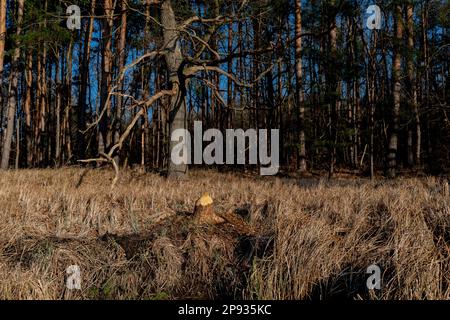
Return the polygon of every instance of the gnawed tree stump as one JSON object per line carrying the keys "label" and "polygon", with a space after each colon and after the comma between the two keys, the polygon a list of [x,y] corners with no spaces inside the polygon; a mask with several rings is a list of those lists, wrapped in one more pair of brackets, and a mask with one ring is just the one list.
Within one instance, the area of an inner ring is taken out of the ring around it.
{"label": "gnawed tree stump", "polygon": [[225,223],[225,220],[216,214],[214,208],[214,204],[213,200],[208,193],[206,193],[196,202],[194,212],[194,219],[197,224],[204,225],[216,225]]}
{"label": "gnawed tree stump", "polygon": [[216,225],[227,224],[231,226],[236,232],[242,235],[253,235],[257,232],[246,222],[242,218],[231,211],[225,214],[216,213],[214,209],[214,201],[208,193],[205,193],[196,203],[194,211],[194,220],[196,224],[201,225]]}

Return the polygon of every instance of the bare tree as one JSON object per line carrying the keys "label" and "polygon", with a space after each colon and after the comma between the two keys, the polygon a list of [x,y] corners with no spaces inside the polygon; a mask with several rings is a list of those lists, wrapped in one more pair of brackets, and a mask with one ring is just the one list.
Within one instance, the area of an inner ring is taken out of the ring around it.
{"label": "bare tree", "polygon": [[[172,97],[170,102],[169,133],[169,139],[172,135],[172,133],[179,129],[186,129],[186,108],[185,97],[186,91],[185,84],[181,78],[180,80],[180,68],[183,62],[183,58],[180,45],[180,34],[177,28],[177,23],[171,0],[163,0],[161,7],[161,22],[164,29],[164,42],[166,47],[165,58],[168,70],[170,85],[176,94]],[[169,170],[169,175],[174,176],[178,176],[186,174],[188,169],[186,164],[174,164],[170,159]],[[170,141],[170,152],[176,146],[177,142]]]}

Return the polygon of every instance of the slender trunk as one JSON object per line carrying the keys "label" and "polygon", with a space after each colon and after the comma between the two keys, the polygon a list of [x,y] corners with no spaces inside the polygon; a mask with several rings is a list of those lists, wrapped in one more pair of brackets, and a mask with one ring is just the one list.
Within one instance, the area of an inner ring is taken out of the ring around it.
{"label": "slender trunk", "polygon": [[16,146],[15,165],[15,170],[17,170],[19,169],[20,161],[20,119],[21,118],[17,117],[16,122]]}
{"label": "slender trunk", "polygon": [[[8,169],[10,157],[11,149],[12,138],[14,130],[16,110],[17,106],[17,98],[18,80],[20,72],[18,65],[21,51],[20,50],[20,43],[16,43],[16,47],[14,51],[12,62],[12,67],[10,85],[8,96],[7,124],[2,153],[1,165],[0,169],[4,170]],[[24,5],[24,0],[18,0],[17,23],[17,28],[16,35],[20,37],[22,30],[22,25]]]}
{"label": "slender trunk", "polygon": [[73,127],[72,118],[72,85],[73,63],[73,44],[72,39],[67,48],[66,57],[66,62],[67,66],[65,83],[66,81],[66,97],[65,116],[64,114],[65,120],[66,139],[67,159],[71,160],[73,153],[72,145],[73,137],[76,137],[76,132],[74,135],[72,131],[77,129]]}
{"label": "slender trunk", "polygon": [[[253,125],[255,129],[259,130],[259,118],[260,92],[260,84],[259,82],[255,84],[254,89],[253,103],[254,105],[254,123],[249,125]],[[255,35],[254,38],[253,45],[255,50],[261,46],[261,41],[260,37],[262,34],[262,28],[260,18],[256,17],[253,22],[253,31]],[[261,59],[256,56],[253,58],[253,68],[252,73],[254,73],[250,75],[254,80],[260,75],[260,63]]]}
{"label": "slender trunk", "polygon": [[46,70],[46,65],[47,51],[45,47],[45,43],[42,45],[44,46],[43,51],[41,58],[41,73],[40,77],[41,85],[41,92],[39,102],[40,118],[39,129],[40,133],[39,134],[40,138],[39,151],[40,158],[39,159],[41,166],[45,160],[46,148],[48,136],[46,134],[46,109],[47,105],[46,104],[47,93]]}
{"label": "slender trunk", "polygon": [[[41,58],[42,59],[41,66],[41,73],[40,77],[41,83],[41,92],[39,106],[40,111],[41,115],[39,127],[40,132],[40,136],[41,142],[39,146],[40,148],[39,153],[40,157],[39,161],[42,166],[48,163],[47,153],[49,146],[49,135],[47,129],[47,110],[48,106],[47,101],[48,90],[47,81],[47,72],[46,68],[47,56],[47,45],[45,41],[43,41],[43,50]],[[46,0],[44,4],[44,10],[46,13],[48,3]],[[44,18],[44,29],[47,24]]]}
{"label": "slender trunk", "polygon": [[[407,17],[408,39],[408,50],[409,54],[408,61],[408,77],[410,94],[413,116],[414,114],[415,134],[416,143],[415,146],[415,153],[416,154],[412,155],[413,150],[411,150],[411,154],[409,156],[410,160],[415,161],[415,166],[420,166],[421,162],[421,124],[418,103],[417,85],[416,78],[414,58],[415,57],[414,26],[414,5],[410,2],[407,6]],[[411,140],[413,135],[410,131],[409,135]]]}
{"label": "slender trunk", "polygon": [[[127,4],[126,0],[122,0],[121,12],[121,16],[120,37],[118,49],[119,61],[118,66],[119,74],[125,66],[126,54],[127,16]],[[114,138],[114,143],[118,142],[120,138],[121,124],[122,115],[123,109],[123,96],[119,95],[117,99],[117,103],[115,113]],[[120,85],[120,94],[124,93],[124,81]],[[118,154],[115,158],[116,163],[119,164],[120,159]]]}
{"label": "slender trunk", "polygon": [[376,72],[376,64],[375,59],[376,53],[376,49],[378,38],[378,33],[374,31],[372,42],[372,46],[370,50],[370,61],[368,67],[367,75],[368,87],[368,93],[370,109],[370,117],[369,121],[370,131],[370,175],[372,181],[375,177],[374,140],[374,130],[375,122],[374,124],[375,106],[375,96],[376,90],[375,86]]}
{"label": "slender trunk", "polygon": [[102,73],[100,100],[100,105],[99,116],[105,109],[105,111],[100,122],[99,135],[99,153],[105,152],[111,145],[111,126],[110,122],[111,118],[111,99],[109,95],[112,73],[112,39],[113,19],[114,9],[112,0],[104,0],[104,9],[106,17],[106,21],[103,22],[103,28],[102,32],[104,45],[103,50],[103,55],[102,64],[103,68]]}
{"label": "slender trunk", "polygon": [[392,121],[392,131],[390,135],[389,143],[388,164],[388,175],[391,179],[396,177],[397,163],[398,141],[399,126],[401,102],[401,92],[402,88],[401,83],[401,44],[403,37],[403,32],[402,9],[400,5],[395,6],[396,34],[396,40],[393,67],[394,91],[393,93],[394,103]]}
{"label": "slender trunk", "polygon": [[[335,170],[337,152],[338,128],[338,100],[340,97],[340,90],[338,82],[337,75],[335,68],[329,68],[327,65],[328,81],[328,91],[330,106],[329,129],[330,135],[329,139],[330,147],[329,179],[333,177]],[[337,33],[336,18],[334,14],[332,14],[330,22],[330,32],[329,36],[330,46],[330,50],[329,63],[336,63],[338,58],[337,45]],[[331,6],[335,7],[335,0],[331,1]]]}
{"label": "slender trunk", "polygon": [[7,1],[5,0],[0,0],[0,75],[1,77],[3,71],[4,55],[5,44],[6,32],[6,9]]}
{"label": "slender trunk", "polygon": [[[227,101],[226,124],[226,128],[228,128],[232,126],[232,121],[233,97],[233,85],[232,80],[228,78],[227,83]],[[228,29],[228,51],[230,55],[233,49],[233,25],[231,22]],[[228,62],[227,69],[229,74],[233,74],[233,64],[231,60]]]}
{"label": "slender trunk", "polygon": [[[0,89],[1,91],[2,78],[3,80],[4,60],[5,43],[6,35],[6,0],[0,0]],[[2,104],[2,97],[3,99],[1,92],[0,93],[0,107]]]}
{"label": "slender trunk", "polygon": [[61,163],[61,142],[62,144],[61,135],[61,85],[60,56],[59,49],[56,54],[56,66],[55,70],[56,84],[56,97],[55,95],[56,103],[55,113],[56,115],[56,127],[55,140],[56,138],[55,154],[56,166],[60,167]]}
{"label": "slender trunk", "polygon": [[[422,104],[428,112],[429,109],[430,97],[430,70],[429,45],[428,36],[429,28],[428,24],[429,18],[429,2],[430,1],[426,0],[422,7],[422,44],[423,58],[425,65],[424,83],[423,86],[424,86],[422,98]],[[431,142],[430,131],[430,123],[429,116],[427,113],[426,117],[427,137],[427,156],[430,157],[433,151]]]}
{"label": "slender trunk", "polygon": [[79,109],[77,115],[78,128],[76,154],[81,159],[85,157],[85,140],[84,135],[80,132],[85,129],[85,114],[87,107],[86,103],[87,93],[90,65],[91,45],[93,32],[94,28],[94,20],[96,4],[96,0],[92,0],[91,5],[90,17],[87,29],[85,35],[85,41],[82,60],[83,62],[81,68],[80,75],[81,79],[80,84],[79,103]]}
{"label": "slender trunk", "polygon": [[307,171],[306,156],[306,141],[304,127],[305,120],[304,91],[303,87],[302,52],[302,36],[301,38],[302,30],[302,5],[301,0],[295,0],[295,15],[296,19],[295,24],[295,33],[296,39],[295,43],[296,59],[296,70],[297,84],[296,88],[297,94],[297,106],[299,114],[298,124],[299,128],[299,169],[300,173],[304,173]]}
{"label": "slender trunk", "polygon": [[[360,87],[360,79],[357,75],[354,81],[354,99],[353,120],[352,118],[354,132],[353,136],[354,152],[354,161],[357,166],[359,166],[359,148],[361,140],[360,133],[361,106]],[[356,61],[355,65],[355,73],[357,74],[358,70],[357,66],[360,59],[360,54],[358,44],[358,33],[357,29],[358,27],[355,20],[352,20],[353,37],[353,41],[354,61]]]}
{"label": "slender trunk", "polygon": [[[142,164],[141,162],[144,171],[147,165],[151,163],[150,152],[151,136],[150,123],[149,118],[148,111],[147,109],[144,115],[143,132],[142,141],[143,139],[142,146]],[[147,19],[146,24],[146,28],[148,33],[147,37],[150,37],[149,33],[150,19]],[[150,1],[147,0],[148,14],[149,16],[150,14]],[[149,90],[149,84],[147,83],[145,90]],[[157,78],[157,74],[155,70],[154,72],[155,76],[155,80]],[[153,111],[155,110],[154,108]]]}
{"label": "slender trunk", "polygon": [[26,78],[26,94],[24,107],[25,115],[25,137],[26,143],[25,141],[26,146],[27,166],[32,165],[33,153],[32,146],[33,148],[32,133],[32,119],[31,114],[32,94],[33,86],[32,88],[33,80],[33,57],[32,52],[30,49],[27,53],[26,72],[25,74]]}

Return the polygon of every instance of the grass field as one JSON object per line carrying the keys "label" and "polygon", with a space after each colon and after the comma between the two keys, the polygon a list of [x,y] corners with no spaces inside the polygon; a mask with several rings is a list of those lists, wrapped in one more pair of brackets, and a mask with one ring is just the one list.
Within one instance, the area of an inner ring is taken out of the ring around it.
{"label": "grass field", "polygon": [[[115,173],[105,170],[62,169],[58,170],[4,172],[0,173],[0,299],[177,299],[181,298],[242,299],[450,299],[450,201],[447,182],[437,178],[407,179],[392,181],[339,180],[335,181],[237,177],[230,174],[195,172],[185,181],[167,180],[157,175],[134,172],[123,173],[116,188],[110,186]],[[192,223],[191,215],[196,200],[206,191],[211,194],[218,212],[233,210],[249,222],[257,231],[255,236],[241,236],[229,225],[201,227]],[[82,291],[66,289],[66,267],[77,264],[81,269]],[[382,290],[367,290],[367,267],[377,264],[382,270]]]}

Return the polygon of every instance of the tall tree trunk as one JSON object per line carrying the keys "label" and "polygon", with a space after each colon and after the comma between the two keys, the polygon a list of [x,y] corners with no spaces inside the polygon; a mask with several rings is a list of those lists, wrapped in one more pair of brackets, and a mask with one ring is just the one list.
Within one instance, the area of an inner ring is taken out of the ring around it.
{"label": "tall tree trunk", "polygon": [[401,44],[403,37],[403,28],[402,9],[401,5],[396,5],[395,8],[396,34],[396,40],[393,67],[394,90],[393,93],[394,103],[392,121],[392,130],[389,141],[388,164],[388,176],[391,178],[396,178],[398,145],[399,123],[400,119],[401,97],[401,88],[402,90],[401,81]]}
{"label": "tall tree trunk", "polygon": [[[429,0],[425,0],[422,4],[421,24],[422,32],[422,51],[423,59],[425,66],[424,74],[422,76],[424,79],[421,101],[422,99],[422,105],[428,112],[430,101],[430,66],[429,43],[428,37],[429,27]],[[431,143],[430,130],[430,123],[429,116],[427,113],[425,120],[425,124],[427,129],[426,140],[427,153],[427,157],[430,157],[433,150]]]}
{"label": "tall tree trunk", "polygon": [[[4,65],[4,54],[5,49],[6,27],[6,0],[0,0],[0,85],[2,84]],[[2,102],[2,96],[0,93],[0,106]]]}
{"label": "tall tree trunk", "polygon": [[[408,60],[408,77],[411,102],[413,115],[414,115],[415,131],[415,138],[416,140],[414,156],[409,154],[410,159],[414,161],[416,166],[420,166],[421,162],[421,124],[419,112],[418,101],[417,87],[414,58],[415,57],[414,26],[414,6],[412,2],[409,2],[407,6],[407,17],[408,39],[408,51],[409,55]],[[409,134],[412,136],[412,133]]]}
{"label": "tall tree trunk", "polygon": [[[338,125],[338,111],[340,95],[340,90],[337,75],[337,70],[329,66],[326,66],[327,70],[328,93],[330,106],[329,129],[330,134],[329,139],[330,149],[329,177],[330,179],[334,176],[337,155]],[[330,5],[328,14],[330,31],[329,36],[330,46],[329,59],[329,63],[336,63],[338,58],[337,45],[337,35],[336,16],[335,9],[336,1],[332,0]]]}
{"label": "tall tree trunk", "polygon": [[80,76],[81,80],[80,82],[79,103],[79,109],[77,115],[77,127],[78,131],[77,138],[77,145],[76,150],[77,156],[81,159],[85,157],[85,140],[84,135],[80,132],[85,129],[85,114],[87,107],[86,103],[87,95],[87,91],[89,80],[90,61],[92,37],[94,28],[94,20],[96,5],[96,0],[92,0],[91,5],[90,17],[87,28],[85,34],[85,41],[82,60],[83,62],[81,66]]}
{"label": "tall tree trunk", "polygon": [[302,5],[301,0],[295,0],[295,33],[296,39],[295,43],[296,59],[296,70],[297,84],[296,88],[297,98],[297,106],[299,114],[298,124],[299,128],[299,169],[300,173],[304,173],[307,171],[306,156],[306,142],[304,126],[305,120],[304,92],[303,87],[302,43]]}
{"label": "tall tree trunk", "polygon": [[[146,110],[143,121],[142,146],[141,165],[143,170],[145,170],[145,166],[153,162],[150,155],[150,151],[155,154],[156,147],[155,134],[152,140],[151,134],[149,118],[148,114],[148,110]],[[150,7],[153,1],[149,0],[146,0],[146,9],[145,36],[146,51],[147,53],[150,45],[151,34],[150,32],[151,14]],[[148,99],[150,87],[149,86],[149,78],[147,75],[144,82],[144,99]],[[155,74],[155,91],[159,91],[158,84],[158,73],[156,68],[154,72]],[[157,114],[157,106],[155,105],[153,112],[153,124],[155,128],[156,126],[155,114]],[[156,134],[159,135],[159,130]],[[150,149],[150,144],[153,146]],[[147,73],[150,74],[151,70]]]}
{"label": "tall tree trunk", "polygon": [[[40,148],[40,164],[45,165],[48,161],[47,152],[50,147],[49,140],[49,133],[47,129],[48,108],[48,104],[47,100],[48,96],[47,75],[47,44],[44,40],[42,44],[43,47],[41,59],[42,59],[40,81],[41,79],[41,89],[40,102],[39,106],[41,115],[39,128],[40,130],[40,136],[41,142],[39,146]],[[44,5],[44,12],[47,12],[48,1],[45,0]],[[44,29],[47,24],[46,18],[44,20]]]}
{"label": "tall tree trunk", "polygon": [[[359,148],[361,140],[360,133],[361,106],[360,89],[360,79],[357,75],[353,83],[354,89],[353,118],[353,128],[354,132],[353,135],[354,161],[357,166],[359,166]],[[358,44],[358,31],[357,20],[352,19],[353,43],[354,61],[356,61],[354,69],[356,74],[358,74],[358,69],[357,67],[360,60],[360,54]]]}
{"label": "tall tree trunk", "polygon": [[112,45],[113,17],[114,13],[113,2],[112,0],[104,0],[105,21],[103,21],[103,30],[102,30],[104,46],[103,47],[103,56],[102,63],[103,67],[102,74],[100,98],[100,105],[99,116],[105,109],[105,111],[100,122],[99,135],[99,152],[105,152],[111,145],[112,140],[111,131],[111,99],[109,96],[112,73]]}
{"label": "tall tree trunk", "polygon": [[[118,66],[119,74],[125,66],[126,54],[127,18],[127,4],[126,0],[122,0],[121,9],[121,17],[120,36],[118,48],[118,55],[119,57]],[[122,111],[123,113],[123,97],[120,95],[118,95],[115,113],[114,130],[114,142],[117,143],[120,138]],[[124,81],[120,85],[120,94],[124,94]],[[116,163],[119,164],[120,159],[118,154],[115,158]]]}
{"label": "tall tree trunk", "polygon": [[6,0],[0,0],[0,123],[2,118],[3,98],[2,85],[3,81],[4,59],[5,44],[6,34]]}
{"label": "tall tree trunk", "polygon": [[46,68],[47,52],[46,45],[44,42],[43,47],[43,52],[41,57],[41,72],[39,76],[39,80],[41,81],[41,92],[39,102],[40,117],[39,130],[40,134],[39,135],[40,139],[39,148],[39,162],[41,166],[46,159],[46,149],[48,138],[47,132],[46,131],[47,105],[46,101],[47,97],[47,84],[46,79],[47,75]]}
{"label": "tall tree trunk", "polygon": [[[3,147],[2,154],[1,165],[0,169],[4,170],[8,169],[10,157],[11,149],[12,138],[14,131],[15,119],[17,104],[17,98],[19,71],[19,67],[18,65],[21,51],[20,50],[20,43],[16,43],[16,47],[14,51],[12,62],[12,67],[10,85],[8,96],[7,124]],[[24,5],[24,0],[18,0],[17,21],[17,26],[16,35],[20,37],[22,30],[22,25]]]}
{"label": "tall tree trunk", "polygon": [[[169,158],[174,148],[178,143],[171,141],[172,134],[179,129],[186,129],[186,109],[185,96],[186,92],[184,79],[180,79],[179,74],[181,73],[180,68],[183,60],[179,40],[179,33],[177,30],[177,24],[175,15],[172,6],[171,0],[166,0],[162,3],[161,10],[161,21],[164,28],[164,43],[166,46],[166,51],[165,58],[169,73],[169,81],[172,89],[178,93],[170,98],[169,137],[170,141]],[[187,174],[188,168],[187,164],[177,164],[173,163],[172,159],[169,159],[168,175],[171,177],[181,177]]]}
{"label": "tall tree trunk", "polygon": [[76,138],[76,131],[74,134],[73,132],[77,127],[73,125],[72,116],[72,85],[73,63],[73,44],[72,39],[67,47],[66,58],[66,63],[67,67],[65,80],[66,88],[66,102],[64,118],[65,125],[64,125],[66,141],[67,160],[71,160],[73,156],[73,150],[72,145],[73,138]]}
{"label": "tall tree trunk", "polygon": [[[232,125],[232,111],[234,106],[233,105],[233,85],[232,80],[228,78],[227,81],[227,99],[226,124],[226,129],[230,128]],[[229,27],[228,28],[228,50],[229,54],[231,54],[233,49],[233,23],[230,23]],[[230,60],[227,65],[227,70],[229,74],[233,74],[233,62]]]}
{"label": "tall tree trunk", "polygon": [[55,70],[56,86],[56,96],[55,94],[56,104],[55,112],[56,120],[56,127],[55,140],[56,138],[55,154],[56,166],[60,167],[61,163],[61,145],[62,141],[61,136],[61,98],[62,100],[61,93],[61,69],[60,64],[61,58],[59,50],[57,50],[56,55],[56,66]]}
{"label": "tall tree trunk", "polygon": [[375,166],[374,143],[374,129],[375,124],[374,121],[375,111],[375,107],[376,99],[375,101],[376,85],[376,61],[375,59],[378,40],[378,33],[374,32],[372,36],[370,54],[369,63],[367,69],[367,80],[368,86],[367,88],[370,112],[369,120],[370,142],[370,175],[372,181],[375,177]]}
{"label": "tall tree trunk", "polygon": [[32,125],[31,106],[32,102],[33,78],[33,59],[32,50],[28,50],[27,54],[26,63],[26,71],[25,75],[26,79],[26,94],[24,106],[25,116],[25,135],[26,155],[27,159],[26,162],[27,166],[31,166],[33,159],[33,152]]}

